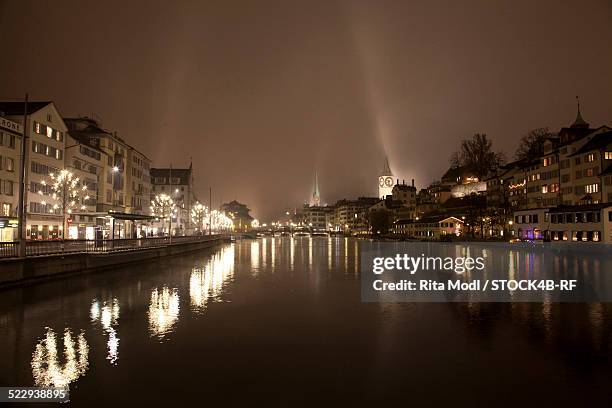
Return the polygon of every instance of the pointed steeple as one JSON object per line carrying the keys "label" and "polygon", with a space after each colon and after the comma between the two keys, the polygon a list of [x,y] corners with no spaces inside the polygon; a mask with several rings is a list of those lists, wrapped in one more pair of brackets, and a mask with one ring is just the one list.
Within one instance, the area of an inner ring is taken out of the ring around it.
{"label": "pointed steeple", "polygon": [[315,169],[314,180],[314,187],[312,196],[310,200],[310,206],[319,206],[321,201],[320,200],[320,193],[318,183],[318,173]]}
{"label": "pointed steeple", "polygon": [[576,95],[577,105],[577,115],[575,121],[571,126],[573,128],[589,128],[589,123],[586,122],[583,118],[581,114],[579,97],[577,96]]}
{"label": "pointed steeple", "polygon": [[391,172],[387,156],[385,156],[384,168],[383,169],[380,175],[381,176],[393,176],[393,173]]}

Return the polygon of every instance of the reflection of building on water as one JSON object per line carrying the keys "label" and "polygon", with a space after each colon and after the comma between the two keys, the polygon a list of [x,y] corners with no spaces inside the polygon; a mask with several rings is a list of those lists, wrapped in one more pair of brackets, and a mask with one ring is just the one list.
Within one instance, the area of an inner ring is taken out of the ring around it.
{"label": "reflection of building on water", "polygon": [[263,246],[263,251],[264,259],[266,254],[265,247],[265,242],[262,243],[258,240],[256,240],[251,243],[251,264],[253,273],[257,273],[259,270],[260,253],[259,248],[260,250],[259,245],[262,244]]}
{"label": "reflection of building on water", "polygon": [[102,302],[102,307],[100,307],[100,303],[97,298],[93,300],[90,310],[90,318],[93,323],[99,321],[108,336],[107,347],[108,351],[107,358],[111,364],[115,364],[118,359],[118,354],[119,338],[116,331],[113,327],[117,325],[120,311],[119,302],[117,298],[112,298],[112,300]]}
{"label": "reflection of building on water", "polygon": [[224,285],[232,278],[234,269],[234,245],[220,249],[220,251],[212,255],[210,259],[203,268],[193,268],[190,279],[190,294],[191,304],[196,310],[205,308],[209,300],[213,300],[221,295]]}
{"label": "reflection of building on water", "polygon": [[31,365],[35,384],[40,387],[65,387],[86,373],[88,369],[88,361],[89,347],[83,332],[74,338],[70,328],[64,329],[63,344],[64,347],[63,356],[60,350],[58,353],[58,344],[55,333],[52,329],[48,328],[44,338],[38,342],[33,353]]}
{"label": "reflection of building on water", "polygon": [[171,331],[179,316],[179,296],[176,288],[170,289],[166,286],[160,291],[156,288],[152,290],[148,314],[150,334],[162,338]]}

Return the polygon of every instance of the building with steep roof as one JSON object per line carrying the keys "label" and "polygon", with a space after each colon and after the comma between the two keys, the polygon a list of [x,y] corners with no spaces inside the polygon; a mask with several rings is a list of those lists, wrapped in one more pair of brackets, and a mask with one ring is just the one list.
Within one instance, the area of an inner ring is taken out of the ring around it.
{"label": "building with steep roof", "polygon": [[389,165],[388,158],[385,156],[384,166],[378,178],[378,195],[380,199],[384,199],[387,195],[392,195],[392,191],[394,183],[394,177]]}
{"label": "building with steep roof", "polygon": [[[193,173],[192,165],[190,164],[189,168],[150,168],[151,186],[150,202],[154,200],[156,195],[161,194],[165,194],[170,196],[174,202],[177,208],[177,213],[172,219],[172,235],[183,235],[190,234],[195,227],[190,219],[191,215],[191,208],[197,201],[194,190]],[[160,224],[158,229],[153,233],[168,233],[167,227]]]}

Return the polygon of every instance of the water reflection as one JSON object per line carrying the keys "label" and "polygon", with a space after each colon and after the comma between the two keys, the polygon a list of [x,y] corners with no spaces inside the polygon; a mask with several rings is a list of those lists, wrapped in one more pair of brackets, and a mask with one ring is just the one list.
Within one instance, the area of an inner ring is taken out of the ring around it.
{"label": "water reflection", "polygon": [[276,241],[274,237],[272,237],[271,240],[271,251],[270,249],[271,255],[270,268],[272,273],[276,272],[275,271],[275,262],[276,262],[275,258],[276,254],[275,255],[276,245]]}
{"label": "water reflection", "polygon": [[94,299],[90,308],[90,318],[92,322],[99,322],[108,337],[107,342],[107,360],[114,365],[117,363],[118,357],[119,337],[114,327],[118,324],[120,310],[118,298],[113,298],[109,301],[103,301],[101,307],[99,299]]}
{"label": "water reflection", "polygon": [[[256,240],[251,243],[251,258],[252,272],[254,276],[259,272],[260,264],[259,266],[260,258],[260,241]],[[263,248],[264,266],[265,268],[265,261],[266,253],[265,242],[262,242]]]}
{"label": "water reflection", "polygon": [[328,239],[327,252],[328,265],[328,269],[331,273],[332,267],[332,237],[329,237]]}
{"label": "water reflection", "polygon": [[51,328],[47,328],[45,337],[39,341],[35,348],[32,358],[31,364],[35,385],[42,387],[65,387],[83,375],[88,369],[88,362],[89,346],[82,331],[75,339],[69,327],[64,330],[63,341],[64,350],[62,354],[58,349],[58,344],[55,333]]}
{"label": "water reflection", "polygon": [[160,292],[157,287],[152,290],[148,312],[149,326],[149,331],[152,336],[156,336],[161,340],[173,330],[173,326],[177,322],[179,315],[179,294],[176,288],[170,289],[165,285]]}
{"label": "water reflection", "polygon": [[[222,293],[224,285],[231,280],[233,276],[235,259],[234,246],[230,246],[222,249],[213,255],[203,268],[194,268],[190,276],[189,287],[191,305],[193,310],[197,312],[203,312],[209,302],[219,298]],[[251,263],[256,259],[257,265],[260,258],[251,256]],[[254,247],[251,243],[251,252]],[[255,252],[259,253],[258,248]]]}
{"label": "water reflection", "polygon": [[93,323],[99,321],[103,328],[108,330],[113,326],[118,324],[119,315],[120,311],[119,302],[117,298],[112,298],[109,302],[103,300],[101,308],[100,303],[97,298],[93,300],[90,310],[90,317]]}
{"label": "water reflection", "polygon": [[[200,388],[208,394],[226,398],[229,382],[242,381],[240,375],[253,368],[252,360],[271,371],[255,373],[253,380],[270,381],[266,374],[285,369],[288,360],[324,387],[333,382],[347,385],[342,394],[358,393],[345,378],[335,377],[337,364],[358,362],[358,372],[390,372],[388,379],[406,384],[416,380],[415,387],[427,387],[429,379],[408,378],[410,366],[443,368],[440,372],[480,373],[473,382],[483,389],[492,388],[486,369],[496,357],[505,371],[532,374],[523,384],[537,383],[532,377],[542,378],[540,385],[569,390],[579,386],[580,396],[606,389],[599,384],[608,384],[612,329],[612,303],[560,304],[548,298],[539,303],[361,304],[359,296],[359,253],[377,248],[381,244],[336,237],[291,239],[283,237],[241,242],[202,253],[143,265],[142,273],[126,267],[103,274],[74,278],[74,287],[66,289],[66,281],[46,283],[43,290],[24,289],[15,293],[0,314],[0,349],[6,352],[0,360],[0,374],[5,384],[79,387],[79,401],[84,407],[98,398],[100,390],[113,383],[108,376],[126,379],[133,374],[138,378],[133,387],[181,386]],[[472,256],[482,255],[513,279],[536,276],[550,269],[544,260],[550,259],[556,277],[587,276],[597,282],[608,279],[611,261],[533,250],[533,255],[513,248],[510,253],[487,249],[472,249]],[[174,370],[147,370],[153,352],[162,367],[174,366],[180,374],[198,371],[189,359],[185,359],[184,350],[214,350],[231,341],[237,369],[227,371],[227,358],[220,354],[206,360],[206,371],[224,373],[222,380],[209,375],[204,383],[198,375],[176,375]],[[307,350],[325,339],[338,353],[309,354],[306,364],[294,350]],[[197,324],[182,324],[178,331],[178,319],[196,318],[197,313],[207,313],[207,319],[196,319]],[[434,353],[401,354],[406,350],[432,346]],[[448,255],[467,256],[469,249],[452,247]],[[454,360],[456,349],[469,351],[467,359]],[[440,340],[450,338],[458,344],[452,348],[440,346]],[[286,383],[277,388],[289,396],[296,390]],[[233,308],[217,301],[228,299],[231,289]],[[363,328],[363,334],[355,347],[354,334]],[[170,338],[175,346],[153,344]],[[440,378],[452,387],[454,376]],[[334,373],[322,379],[316,376],[321,373]],[[357,373],[350,383],[360,384]],[[322,328],[329,331],[322,337],[319,333]],[[260,270],[255,277],[251,268]],[[80,327],[89,331],[79,334]]]}

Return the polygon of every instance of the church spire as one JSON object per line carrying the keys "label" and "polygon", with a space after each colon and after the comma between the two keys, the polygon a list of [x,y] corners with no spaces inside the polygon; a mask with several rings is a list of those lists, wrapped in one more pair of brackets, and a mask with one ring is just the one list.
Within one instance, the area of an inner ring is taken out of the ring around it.
{"label": "church spire", "polygon": [[388,158],[385,154],[385,158],[384,167],[380,175],[383,176],[393,176],[393,173],[391,172],[388,160]]}
{"label": "church spire", "polygon": [[314,180],[314,187],[312,196],[310,202],[310,206],[320,206],[321,201],[320,200],[320,193],[318,183],[318,173],[315,169]]}
{"label": "church spire", "polygon": [[571,126],[573,128],[588,128],[590,124],[586,122],[583,118],[581,114],[580,107],[580,101],[578,96],[576,96],[577,106],[577,115],[575,121]]}

